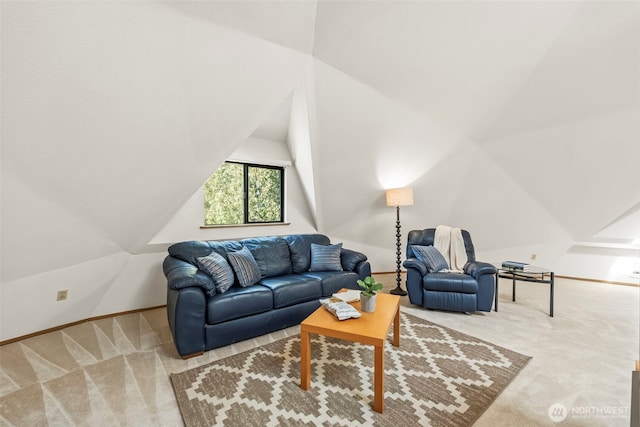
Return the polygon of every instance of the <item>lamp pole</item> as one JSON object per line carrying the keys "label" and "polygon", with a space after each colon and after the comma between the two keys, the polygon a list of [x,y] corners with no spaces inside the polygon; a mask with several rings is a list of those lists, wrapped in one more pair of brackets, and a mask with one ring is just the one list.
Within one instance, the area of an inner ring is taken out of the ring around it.
{"label": "lamp pole", "polygon": [[403,188],[394,188],[386,190],[386,203],[388,207],[395,206],[396,208],[396,279],[397,284],[396,288],[390,291],[390,293],[403,296],[408,294],[401,287],[401,237],[400,206],[410,206],[414,204],[413,197],[413,190],[410,186]]}
{"label": "lamp pole", "polygon": [[408,293],[401,288],[401,234],[400,211],[400,206],[396,206],[396,267],[397,265],[396,274],[396,280],[397,284],[396,288],[390,291],[391,294],[399,295],[404,296]]}

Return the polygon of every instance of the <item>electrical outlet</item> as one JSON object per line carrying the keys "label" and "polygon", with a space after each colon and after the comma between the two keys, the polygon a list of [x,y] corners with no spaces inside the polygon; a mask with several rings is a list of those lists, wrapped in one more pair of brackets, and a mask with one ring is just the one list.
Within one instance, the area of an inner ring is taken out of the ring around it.
{"label": "electrical outlet", "polygon": [[531,256],[531,260],[536,260],[537,255],[536,254],[532,254]]}
{"label": "electrical outlet", "polygon": [[68,295],[68,290],[59,290],[57,293],[57,301],[59,301],[66,300]]}

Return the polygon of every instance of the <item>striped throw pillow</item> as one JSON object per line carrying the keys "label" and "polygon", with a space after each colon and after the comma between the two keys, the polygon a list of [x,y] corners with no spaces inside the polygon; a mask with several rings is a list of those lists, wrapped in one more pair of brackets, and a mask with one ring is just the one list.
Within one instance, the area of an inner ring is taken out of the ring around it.
{"label": "striped throw pillow", "polygon": [[340,258],[340,254],[342,247],[342,243],[330,245],[320,245],[313,243],[311,245],[311,262],[309,271],[343,271]]}
{"label": "striped throw pillow", "polygon": [[211,276],[214,281],[217,293],[225,293],[234,283],[234,277],[232,269],[224,258],[216,252],[211,252],[207,257],[200,257],[196,259],[199,268]]}
{"label": "striped throw pillow", "polygon": [[425,263],[426,266],[429,273],[431,273],[449,269],[449,265],[443,255],[433,246],[428,246],[412,245],[412,249],[418,259]]}
{"label": "striped throw pillow", "polygon": [[255,259],[249,250],[245,246],[243,248],[237,251],[228,253],[228,259],[236,274],[240,287],[248,287],[253,285],[261,279],[261,273],[258,265]]}

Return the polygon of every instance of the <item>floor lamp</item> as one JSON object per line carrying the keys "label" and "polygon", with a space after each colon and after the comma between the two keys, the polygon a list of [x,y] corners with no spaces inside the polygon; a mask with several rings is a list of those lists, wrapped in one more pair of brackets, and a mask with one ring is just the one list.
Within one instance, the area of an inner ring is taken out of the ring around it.
{"label": "floor lamp", "polygon": [[391,294],[406,296],[407,292],[401,288],[401,239],[400,206],[409,206],[413,205],[413,189],[409,187],[403,188],[386,189],[386,202],[387,206],[396,206],[396,280],[397,284],[396,288],[390,291]]}

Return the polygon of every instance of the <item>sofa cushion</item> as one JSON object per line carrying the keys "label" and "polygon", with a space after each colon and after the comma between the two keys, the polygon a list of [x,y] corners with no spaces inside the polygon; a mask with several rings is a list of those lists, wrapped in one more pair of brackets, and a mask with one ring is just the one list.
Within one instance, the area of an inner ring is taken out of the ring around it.
{"label": "sofa cushion", "polygon": [[259,285],[255,285],[247,288],[233,287],[223,294],[218,294],[207,299],[206,320],[207,324],[216,324],[265,312],[273,309],[273,298],[271,290]]}
{"label": "sofa cushion", "polygon": [[418,259],[425,263],[426,266],[429,273],[437,272],[445,269],[449,269],[449,265],[444,257],[440,252],[440,251],[433,246],[412,245],[413,251]]}
{"label": "sofa cushion", "polygon": [[234,283],[234,274],[232,269],[224,257],[223,257],[216,252],[211,252],[208,256],[197,258],[198,267],[212,277],[215,283],[216,289],[217,292],[222,293],[226,292]]}
{"label": "sofa cushion", "polygon": [[214,251],[226,258],[226,253],[232,251],[238,250],[242,248],[242,245],[236,241],[186,241],[171,245],[168,249],[169,254],[174,257],[190,263],[195,266],[197,266],[197,258],[207,256],[213,251]]}
{"label": "sofa cushion", "polygon": [[342,271],[342,265],[340,261],[340,252],[342,248],[342,243],[327,245],[320,245],[311,243],[311,261],[309,271]]}
{"label": "sofa cushion", "polygon": [[277,237],[264,237],[259,238],[246,239],[242,241],[243,245],[251,252],[259,267],[262,278],[291,274],[292,271],[290,253],[288,244],[283,238]]}
{"label": "sofa cushion", "polygon": [[445,292],[465,293],[474,294],[478,293],[478,285],[475,279],[468,275],[460,273],[449,273],[442,272],[436,273],[428,274],[423,277],[423,287],[425,290]]}
{"label": "sofa cushion", "polygon": [[322,295],[326,297],[330,296],[343,288],[360,289],[357,284],[359,277],[357,273],[348,271],[326,271],[322,272],[310,272],[302,273],[302,276],[317,278],[321,280],[322,288]]}
{"label": "sofa cushion", "polygon": [[273,307],[277,309],[312,300],[321,298],[323,296],[322,291],[321,280],[313,277],[306,277],[303,275],[293,274],[289,275],[262,279],[259,284],[272,290],[273,296]]}
{"label": "sofa cushion", "polygon": [[207,256],[211,252],[211,248],[206,241],[185,241],[187,242],[182,242],[171,245],[168,249],[169,254],[174,257],[190,263],[195,266],[197,266],[197,258]]}
{"label": "sofa cushion", "polygon": [[311,259],[310,247],[311,243],[326,245],[330,244],[330,240],[327,236],[320,234],[297,234],[293,235],[284,236],[284,239],[287,243],[289,247],[293,274],[294,273],[302,273],[309,270]]}
{"label": "sofa cushion", "polygon": [[208,244],[212,252],[215,252],[227,259],[227,253],[236,251],[240,250],[243,246],[239,241],[207,241]]}
{"label": "sofa cushion", "polygon": [[238,280],[239,285],[242,287],[248,287],[258,282],[262,276],[258,265],[250,251],[246,248],[243,248],[237,251],[228,253],[228,258],[230,263],[233,268]]}

